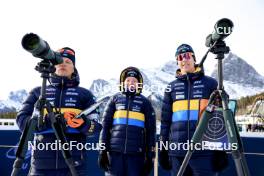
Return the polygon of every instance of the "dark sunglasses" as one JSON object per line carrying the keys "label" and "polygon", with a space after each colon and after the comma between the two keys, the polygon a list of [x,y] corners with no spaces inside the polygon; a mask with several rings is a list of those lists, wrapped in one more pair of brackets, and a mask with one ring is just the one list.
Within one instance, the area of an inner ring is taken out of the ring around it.
{"label": "dark sunglasses", "polygon": [[192,58],[193,58],[193,53],[189,52],[185,52],[187,53],[183,53],[177,56],[177,60],[180,61],[184,60],[182,59],[189,60]]}

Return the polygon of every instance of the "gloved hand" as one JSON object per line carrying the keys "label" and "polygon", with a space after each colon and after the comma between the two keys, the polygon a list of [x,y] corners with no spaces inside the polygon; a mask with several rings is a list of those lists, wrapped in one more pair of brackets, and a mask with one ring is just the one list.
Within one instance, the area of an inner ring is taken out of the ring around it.
{"label": "gloved hand", "polygon": [[218,107],[222,107],[222,103],[221,100],[222,102],[221,97],[219,93],[220,92],[214,92],[215,96],[214,98],[213,105],[217,106]]}
{"label": "gloved hand", "polygon": [[218,150],[214,151],[212,161],[213,170],[217,172],[219,172],[223,170],[228,167],[229,163],[228,162],[228,156],[225,151],[216,151]]}
{"label": "gloved hand", "polygon": [[162,149],[159,153],[159,163],[161,167],[165,170],[171,170],[172,168],[169,158],[168,153],[168,151],[163,149],[163,151]]}
{"label": "gloved hand", "polygon": [[142,174],[146,176],[150,174],[153,168],[153,157],[147,156],[144,162],[144,168],[143,172],[145,172]]}
{"label": "gloved hand", "polygon": [[[218,107],[222,107],[222,99],[220,94],[218,93],[220,92],[216,92],[215,97],[213,104]],[[229,95],[225,92],[224,96],[225,95],[226,95],[225,99],[226,99],[228,103],[229,101]]]}
{"label": "gloved hand", "polygon": [[67,123],[67,125],[73,128],[79,128],[82,124],[83,126],[84,122],[83,118],[74,118],[76,117],[76,113],[74,112],[64,112],[64,117]]}
{"label": "gloved hand", "polygon": [[107,151],[105,150],[101,151],[99,153],[98,159],[98,163],[99,167],[105,171],[108,171],[109,169],[109,160],[107,155]]}

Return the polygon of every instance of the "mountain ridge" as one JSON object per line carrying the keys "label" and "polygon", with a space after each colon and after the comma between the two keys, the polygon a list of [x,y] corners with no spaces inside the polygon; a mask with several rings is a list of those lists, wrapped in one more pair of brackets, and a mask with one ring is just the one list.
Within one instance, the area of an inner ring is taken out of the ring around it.
{"label": "mountain ridge", "polygon": [[[227,93],[229,94],[230,98],[234,98],[236,99],[242,97],[256,94],[262,92],[264,89],[264,76],[260,75],[253,67],[241,58],[236,55],[230,52],[223,61],[223,66],[224,86]],[[164,89],[166,88],[167,84],[175,79],[176,70],[178,67],[176,61],[169,61],[164,64],[160,68],[140,69],[142,73],[144,82],[143,91],[143,95],[153,100],[152,102],[158,106],[160,106],[160,102],[156,102],[161,100],[163,96]],[[111,79],[107,80],[100,78],[93,80],[93,81],[89,88],[94,95],[99,99],[107,95],[112,95],[119,91],[119,79]],[[14,111],[18,111],[21,107],[23,101],[24,101],[28,94],[25,89],[10,92],[7,100],[0,100],[0,113]],[[210,76],[217,78],[217,66],[216,64]]]}

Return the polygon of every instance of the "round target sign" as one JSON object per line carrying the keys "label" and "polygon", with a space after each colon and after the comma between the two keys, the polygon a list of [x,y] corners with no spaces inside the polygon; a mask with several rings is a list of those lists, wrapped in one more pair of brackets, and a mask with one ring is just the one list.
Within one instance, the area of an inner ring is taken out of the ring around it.
{"label": "round target sign", "polygon": [[207,128],[204,134],[204,139],[206,139],[212,141],[216,141],[225,137],[226,135],[226,131],[225,126],[224,119],[222,111],[215,111],[214,110],[213,115],[209,120],[208,123]]}

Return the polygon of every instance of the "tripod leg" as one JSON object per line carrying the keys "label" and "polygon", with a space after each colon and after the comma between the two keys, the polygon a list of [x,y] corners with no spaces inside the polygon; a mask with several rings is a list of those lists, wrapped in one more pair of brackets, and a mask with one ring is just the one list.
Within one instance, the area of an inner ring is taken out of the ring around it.
{"label": "tripod leg", "polygon": [[[49,113],[49,117],[51,120],[51,124],[54,131],[56,137],[58,141],[61,141],[63,147],[64,145],[64,144],[68,143],[63,129],[61,125],[57,120],[54,113],[50,111]],[[62,154],[65,160],[65,161],[69,168],[72,175],[73,176],[77,176],[77,174],[71,154],[69,150],[64,150],[62,147]]]}
{"label": "tripod leg", "polygon": [[237,173],[238,176],[248,176],[250,175],[249,170],[247,166],[247,165],[244,154],[239,151],[235,151],[231,152],[232,154],[232,156],[234,160]]}
{"label": "tripod leg", "polygon": [[[204,133],[207,128],[207,125],[209,120],[212,116],[212,113],[205,111],[202,116],[197,128],[196,129],[194,134],[191,140],[191,142],[194,146],[195,145],[201,141]],[[178,172],[177,176],[182,176],[184,172],[185,171],[189,161],[194,151],[194,148],[189,148],[188,152],[186,154],[182,164]]]}
{"label": "tripod leg", "polygon": [[237,146],[236,150],[232,150],[231,152],[234,160],[238,176],[248,176],[250,175],[249,171],[244,154],[243,149],[243,145],[238,131],[233,117],[232,111],[229,109],[225,109],[223,112],[224,117],[225,121],[226,128],[227,130],[228,140],[231,145],[236,144]]}
{"label": "tripod leg", "polygon": [[20,139],[17,151],[16,152],[16,160],[14,161],[13,168],[11,175],[12,176],[17,176],[21,168],[25,158],[26,153],[28,149],[28,143],[29,141],[33,141],[34,136],[34,132],[36,129],[38,121],[38,117],[37,116],[33,116],[27,123],[23,132]]}

